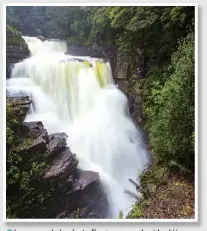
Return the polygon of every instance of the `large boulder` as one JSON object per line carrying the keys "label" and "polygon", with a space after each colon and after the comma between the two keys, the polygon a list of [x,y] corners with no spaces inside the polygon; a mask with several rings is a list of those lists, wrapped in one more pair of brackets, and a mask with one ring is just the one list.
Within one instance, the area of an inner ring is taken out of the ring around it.
{"label": "large boulder", "polygon": [[49,142],[47,146],[47,149],[46,154],[48,158],[52,158],[53,156],[59,152],[65,147],[66,147],[67,143],[67,137],[68,137],[66,133],[53,133],[55,134],[50,134],[49,137]]}
{"label": "large boulder", "polygon": [[[85,171],[78,169],[75,177],[73,190],[67,194],[69,195],[73,192],[78,190],[78,192],[80,191],[79,205],[79,209],[75,211],[77,213],[78,211],[77,218],[107,218],[109,214],[108,212],[109,206],[106,194],[105,193],[102,185],[100,181],[99,175],[97,172],[89,171]],[[75,213],[73,212],[72,214],[69,214],[69,217]]]}
{"label": "large boulder", "polygon": [[67,179],[73,173],[76,168],[78,164],[78,162],[74,155],[71,152],[69,148],[70,147],[65,147],[54,159],[50,167],[43,177],[43,179],[48,180],[52,179],[59,180]]}
{"label": "large boulder", "polygon": [[[106,218],[108,215],[108,207],[109,207],[107,198],[100,181],[99,175],[97,172],[89,171],[84,171],[77,169],[73,179],[73,183],[72,187],[69,187],[65,192],[61,194],[57,194],[57,196],[46,203],[45,206],[47,209],[47,213],[44,213],[43,216],[45,218],[73,218],[71,219],[78,218]],[[59,192],[60,188],[57,188],[55,190]]]}
{"label": "large boulder", "polygon": [[41,121],[35,121],[33,122],[24,122],[22,125],[22,130],[24,133],[26,135],[35,139],[41,136],[42,137],[48,141],[48,134],[46,129],[44,129],[44,127]]}
{"label": "large boulder", "polygon": [[49,140],[47,131],[44,127],[41,121],[37,121],[33,122],[24,122],[21,127],[21,131],[23,136],[26,138],[23,140],[27,142],[23,142],[19,145],[18,152],[21,156],[27,156],[28,160],[32,161],[38,159],[38,158],[45,159],[45,157],[44,153],[46,152],[48,141]]}

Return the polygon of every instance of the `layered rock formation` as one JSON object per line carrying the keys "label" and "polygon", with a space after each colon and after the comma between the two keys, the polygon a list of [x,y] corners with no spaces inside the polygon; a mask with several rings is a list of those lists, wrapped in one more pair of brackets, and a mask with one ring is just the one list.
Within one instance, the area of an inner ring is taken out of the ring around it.
{"label": "layered rock formation", "polygon": [[[29,122],[23,122],[23,121],[31,103],[30,97],[9,97],[7,102],[18,117],[18,121],[21,123],[20,128],[17,132],[18,136],[22,138],[22,142],[15,147],[7,149],[15,151],[22,158],[21,165],[21,171],[31,171],[30,167],[32,162],[37,165],[44,162],[45,166],[37,175],[32,174],[30,181],[30,189],[32,189],[31,195],[27,194],[27,198],[24,198],[25,201],[32,200],[30,206],[26,205],[28,203],[21,203],[24,205],[18,205],[23,212],[23,217],[17,217],[20,218],[106,218],[108,215],[108,203],[97,172],[88,171],[84,171],[77,168],[78,162],[76,155],[72,153],[67,145],[67,135],[64,133],[56,133],[48,135],[48,134],[41,121]],[[8,190],[8,198],[12,199],[12,192]],[[41,202],[37,199],[39,195],[43,198]],[[20,112],[21,118],[19,117],[17,112]]]}
{"label": "layered rock formation", "polygon": [[137,66],[136,70],[132,70],[132,66],[136,66],[137,65],[132,65],[131,61],[132,59],[130,55],[125,53],[120,52],[115,49],[110,49],[106,54],[111,65],[114,79],[120,90],[126,94],[128,98],[129,102],[129,109],[132,117],[138,124],[141,123],[143,118],[141,104],[141,99],[140,88],[138,79],[143,77],[143,73],[140,72],[138,67]]}

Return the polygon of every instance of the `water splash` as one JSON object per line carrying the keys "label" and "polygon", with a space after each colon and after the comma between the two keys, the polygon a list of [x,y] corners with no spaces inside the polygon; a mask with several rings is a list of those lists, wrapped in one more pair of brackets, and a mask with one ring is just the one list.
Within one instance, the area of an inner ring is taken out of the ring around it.
{"label": "water splash", "polygon": [[130,118],[128,108],[128,102],[126,97],[117,87],[114,83],[111,72],[111,68],[109,63],[104,63],[102,60],[89,57],[77,57],[66,55],[62,45],[60,44],[50,44],[47,41],[43,42],[36,38],[31,38],[25,37],[32,54],[32,56],[20,63],[16,64],[12,72],[12,79],[7,81],[7,89],[9,93],[15,95],[20,94],[31,95],[33,102],[33,109],[26,117],[27,121],[41,120],[45,126],[49,133],[54,132],[66,132],[68,135],[68,144],[73,152],[76,153],[80,163],[79,167],[83,169],[98,171],[105,187],[111,206],[112,217],[117,217],[121,209],[125,214],[129,211],[134,199],[123,193],[125,189],[135,191],[134,187],[128,180],[128,178],[136,179],[138,171],[141,171],[148,162],[148,156],[146,148],[144,147],[141,135]]}

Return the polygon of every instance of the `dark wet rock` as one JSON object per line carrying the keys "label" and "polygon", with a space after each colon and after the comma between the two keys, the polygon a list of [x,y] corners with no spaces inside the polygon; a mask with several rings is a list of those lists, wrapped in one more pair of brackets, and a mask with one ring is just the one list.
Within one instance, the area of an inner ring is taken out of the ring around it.
{"label": "dark wet rock", "polygon": [[91,183],[95,183],[99,182],[99,174],[97,172],[89,171],[85,171],[78,169],[80,170],[77,170],[75,177],[74,187],[73,191],[86,189]]}
{"label": "dark wet rock", "polygon": [[44,159],[49,137],[46,129],[44,129],[42,122],[38,121],[34,121],[36,122],[23,122],[20,128],[22,136],[24,136],[23,142],[20,143],[16,149],[21,156],[27,156],[27,158],[28,162],[33,161],[39,158]]}
{"label": "dark wet rock", "polygon": [[100,181],[99,175],[97,172],[89,171],[78,170],[75,177],[73,189],[66,195],[69,195],[75,191],[80,191],[79,206],[79,218],[93,217],[94,218],[103,218],[107,216],[108,212],[108,201],[104,192],[102,185]]}
{"label": "dark wet rock", "polygon": [[[35,139],[29,138],[25,138],[23,142],[19,144],[15,150],[17,151],[20,156],[22,156],[25,160],[26,158],[28,163],[30,162],[39,160],[39,161],[44,159],[44,154],[46,150],[46,147],[47,141],[44,137],[40,136],[39,137]],[[25,168],[27,165],[27,163],[25,163]]]}
{"label": "dark wet rock", "polygon": [[66,140],[68,137],[68,135],[64,132],[60,133],[53,133],[49,135],[49,140],[53,139],[55,137],[61,138],[59,137],[63,138],[63,136]]}
{"label": "dark wet rock", "polygon": [[25,104],[29,109],[29,107],[32,102],[30,98],[28,97],[30,96],[25,96],[21,97],[7,97],[7,104],[8,102],[11,106],[15,107],[14,106],[20,105],[24,106]]}
{"label": "dark wet rock", "polygon": [[74,177],[74,181],[72,189],[68,190],[65,194],[57,197],[52,200],[47,204],[47,208],[50,212],[47,214],[48,218],[52,217],[61,218],[103,218],[107,216],[108,208],[108,202],[100,181],[98,172],[88,171],[76,170],[76,173]]}
{"label": "dark wet rock", "polygon": [[6,74],[7,78],[10,78],[11,77],[12,69],[14,68],[14,64],[13,63],[9,63],[9,61],[6,66]]}
{"label": "dark wet rock", "polygon": [[60,180],[66,179],[71,175],[76,168],[78,164],[78,162],[74,156],[71,152],[69,148],[70,147],[65,147],[52,162],[51,166],[50,167],[43,177],[43,179],[62,179]]}
{"label": "dark wet rock", "polygon": [[46,139],[43,139],[45,138],[41,136],[39,137],[38,138],[34,140],[32,144],[25,148],[25,152],[26,151],[30,153],[44,153],[46,149],[46,145],[47,143]]}
{"label": "dark wet rock", "polygon": [[7,62],[8,64],[12,64],[17,63],[29,57],[29,53],[25,53],[25,51],[21,46],[13,45],[9,45],[11,46],[7,46],[6,53],[7,51]]}
{"label": "dark wet rock", "polygon": [[48,134],[46,129],[44,129],[44,127],[41,121],[36,121],[32,122],[24,122],[22,126],[22,128],[23,132],[29,136],[29,137],[36,138],[40,137],[40,136],[48,142],[49,136],[48,138]]}
{"label": "dark wet rock", "polygon": [[49,137],[49,144],[48,142],[47,147],[46,156],[50,158],[51,158],[56,154],[61,151],[65,146],[66,148],[67,143],[66,140],[67,142],[67,137],[68,137],[66,133],[53,133],[55,134],[50,134]]}
{"label": "dark wet rock", "polygon": [[20,124],[21,123],[23,122],[29,109],[31,102],[32,102],[29,97],[7,97],[6,102],[9,107],[13,111],[16,116],[16,117]]}
{"label": "dark wet rock", "polygon": [[[108,202],[97,172],[89,171],[84,171],[77,169],[78,161],[75,154],[72,153],[66,142],[68,137],[66,133],[56,133],[48,135],[47,131],[44,127],[41,121],[36,121],[32,122],[21,122],[20,128],[18,131],[18,139],[21,135],[21,142],[19,142],[17,146],[13,147],[13,151],[21,156],[23,161],[21,167],[21,171],[31,171],[31,164],[35,163],[38,167],[39,163],[44,165],[38,173],[34,173],[30,178],[30,184],[32,193],[28,192],[25,201],[33,201],[29,207],[22,207],[20,204],[20,209],[24,209],[24,215],[22,218],[92,218],[106,218],[108,215]],[[12,110],[18,108],[25,107],[29,108],[31,101],[29,97],[11,97],[6,100],[12,106]],[[22,114],[25,118],[26,111]]]}

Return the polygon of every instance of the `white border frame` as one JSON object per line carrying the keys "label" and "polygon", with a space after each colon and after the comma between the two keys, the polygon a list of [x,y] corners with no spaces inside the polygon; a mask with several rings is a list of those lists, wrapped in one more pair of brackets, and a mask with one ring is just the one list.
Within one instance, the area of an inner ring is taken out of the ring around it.
{"label": "white border frame", "polygon": [[9,6],[84,6],[82,5],[89,6],[194,6],[195,8],[195,218],[193,219],[7,219],[6,216],[6,136],[3,136],[3,222],[10,223],[27,223],[34,222],[43,223],[47,222],[51,223],[55,222],[68,223],[99,223],[101,222],[106,223],[111,223],[115,222],[122,223],[152,223],[156,222],[163,223],[175,222],[180,223],[198,223],[198,3],[3,3],[3,78],[3,113],[3,134],[6,134],[6,92],[5,88],[6,84],[6,25],[6,7]]}

